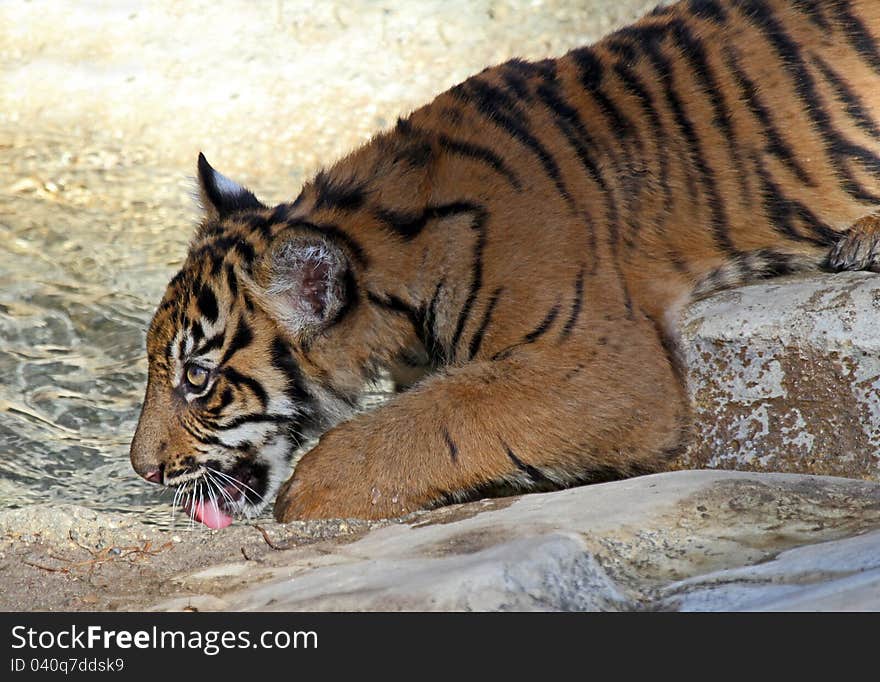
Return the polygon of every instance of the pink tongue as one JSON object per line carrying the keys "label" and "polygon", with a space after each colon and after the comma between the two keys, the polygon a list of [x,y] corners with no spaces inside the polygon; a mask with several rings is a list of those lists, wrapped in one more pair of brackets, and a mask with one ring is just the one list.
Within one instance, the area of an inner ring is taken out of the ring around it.
{"label": "pink tongue", "polygon": [[192,517],[197,521],[201,522],[212,529],[221,529],[230,525],[233,521],[232,517],[220,510],[216,500],[210,500],[206,501],[195,501],[189,511]]}

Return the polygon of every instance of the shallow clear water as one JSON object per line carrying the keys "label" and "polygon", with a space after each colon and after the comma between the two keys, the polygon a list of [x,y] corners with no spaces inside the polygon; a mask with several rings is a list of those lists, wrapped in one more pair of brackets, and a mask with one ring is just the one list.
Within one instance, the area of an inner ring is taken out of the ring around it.
{"label": "shallow clear water", "polygon": [[[155,489],[134,476],[128,461],[128,447],[138,416],[146,372],[144,337],[154,306],[183,253],[193,219],[187,178],[156,178],[152,169],[142,167],[138,152],[117,153],[100,144],[94,152],[67,153],[64,135],[42,139],[37,151],[13,138],[3,151],[9,162],[2,177],[0,197],[0,509],[42,502],[73,502],[104,511],[138,511],[146,521],[166,523],[171,509]],[[129,198],[119,182],[123,172],[129,182],[142,175],[152,183],[167,187],[152,206]]]}

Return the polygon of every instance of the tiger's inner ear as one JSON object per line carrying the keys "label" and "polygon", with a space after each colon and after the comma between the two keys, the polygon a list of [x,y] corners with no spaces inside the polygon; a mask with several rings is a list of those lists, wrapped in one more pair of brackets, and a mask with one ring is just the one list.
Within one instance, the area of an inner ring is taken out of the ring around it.
{"label": "tiger's inner ear", "polygon": [[267,208],[256,197],[252,192],[214,169],[207,161],[204,155],[200,153],[198,159],[198,175],[201,200],[209,218],[222,218],[236,211],[249,210],[258,210]]}
{"label": "tiger's inner ear", "polygon": [[347,258],[335,244],[320,237],[296,235],[285,236],[282,232],[259,263],[255,275],[256,297],[262,308],[293,335],[298,337],[307,336],[326,327],[346,304],[347,297],[353,294],[349,287],[350,273]]}

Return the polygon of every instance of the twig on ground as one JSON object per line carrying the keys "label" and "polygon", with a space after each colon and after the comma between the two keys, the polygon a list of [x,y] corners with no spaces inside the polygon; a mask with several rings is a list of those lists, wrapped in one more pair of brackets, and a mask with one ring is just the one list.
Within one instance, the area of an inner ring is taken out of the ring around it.
{"label": "twig on ground", "polygon": [[253,525],[261,534],[267,545],[274,550],[284,550],[296,547],[294,542],[289,540],[279,544],[273,541],[266,530],[258,524]]}

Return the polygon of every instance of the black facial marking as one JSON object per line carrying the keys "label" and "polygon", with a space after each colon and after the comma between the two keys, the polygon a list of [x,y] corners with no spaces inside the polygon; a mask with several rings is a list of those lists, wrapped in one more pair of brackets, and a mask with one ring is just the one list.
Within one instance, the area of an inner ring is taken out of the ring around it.
{"label": "black facial marking", "polygon": [[227,285],[229,289],[230,295],[234,300],[237,297],[238,291],[237,277],[233,266],[231,263],[227,263],[226,268],[226,275]]}
{"label": "black facial marking", "polygon": [[213,350],[221,348],[225,342],[225,333],[221,332],[207,340],[204,344],[193,351],[193,356],[203,355]]}
{"label": "black facial marking", "polygon": [[313,398],[306,388],[302,373],[294,358],[290,348],[282,338],[276,337],[272,343],[271,354],[271,361],[273,366],[285,375],[287,382],[285,391],[290,400],[296,404],[301,410],[304,405],[312,402]]}
{"label": "black facial marking", "polygon": [[199,287],[196,303],[201,314],[211,325],[217,321],[219,314],[218,302],[216,296],[210,286],[204,284]]}
{"label": "black facial marking", "polygon": [[249,389],[259,401],[264,410],[268,405],[269,397],[265,389],[260,382],[248,376],[242,374],[231,367],[225,367],[220,370],[222,374],[232,385]]}
{"label": "black facial marking", "polygon": [[253,339],[253,334],[251,329],[246,320],[240,318],[235,333],[219,364],[224,365],[235,353],[249,345]]}

